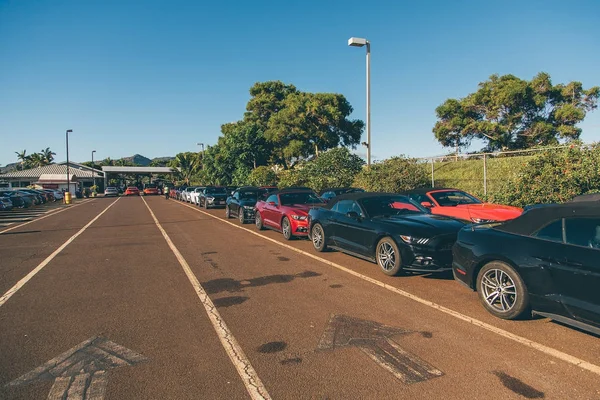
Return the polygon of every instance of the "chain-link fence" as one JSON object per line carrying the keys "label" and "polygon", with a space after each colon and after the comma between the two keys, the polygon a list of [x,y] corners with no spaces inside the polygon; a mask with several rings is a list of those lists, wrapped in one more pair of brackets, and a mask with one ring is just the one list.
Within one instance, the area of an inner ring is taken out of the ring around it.
{"label": "chain-link fence", "polygon": [[454,154],[442,156],[418,158],[426,166],[430,174],[432,187],[446,187],[459,188],[485,199],[503,189],[505,183],[515,176],[523,165],[538,153],[544,151],[570,148],[570,145],[524,150],[486,153],[466,154]]}

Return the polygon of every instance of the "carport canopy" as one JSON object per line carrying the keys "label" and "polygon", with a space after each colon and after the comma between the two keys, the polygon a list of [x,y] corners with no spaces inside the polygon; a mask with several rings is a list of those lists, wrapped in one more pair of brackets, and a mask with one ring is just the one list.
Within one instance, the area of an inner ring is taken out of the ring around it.
{"label": "carport canopy", "polygon": [[155,167],[133,166],[102,166],[102,171],[104,172],[104,176],[105,188],[108,183],[109,175],[114,174],[134,174],[143,175],[166,174],[172,174],[177,172],[177,169],[169,167]]}

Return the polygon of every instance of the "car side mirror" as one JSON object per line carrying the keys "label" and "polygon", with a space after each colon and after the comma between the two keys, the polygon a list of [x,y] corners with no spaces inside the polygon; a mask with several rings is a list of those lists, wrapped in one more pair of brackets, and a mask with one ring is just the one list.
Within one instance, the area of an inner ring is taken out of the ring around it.
{"label": "car side mirror", "polygon": [[347,217],[354,219],[360,219],[360,215],[356,212],[354,211],[350,211],[346,213]]}
{"label": "car side mirror", "polygon": [[269,201],[268,204],[274,206],[277,204],[273,201]]}
{"label": "car side mirror", "polygon": [[420,203],[423,207],[427,208],[431,208],[434,207],[433,203],[426,201],[424,201]]}

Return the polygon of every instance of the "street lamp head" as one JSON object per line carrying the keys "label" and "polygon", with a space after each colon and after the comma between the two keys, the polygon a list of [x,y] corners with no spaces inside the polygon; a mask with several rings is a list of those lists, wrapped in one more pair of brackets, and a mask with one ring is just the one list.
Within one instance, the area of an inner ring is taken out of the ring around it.
{"label": "street lamp head", "polygon": [[69,129],[65,132],[68,133],[72,133],[72,129]]}
{"label": "street lamp head", "polygon": [[93,149],[92,154],[96,152],[96,150],[94,150]]}
{"label": "street lamp head", "polygon": [[364,38],[360,38],[352,37],[348,40],[348,44],[349,46],[358,47],[362,47],[368,44],[369,42]]}

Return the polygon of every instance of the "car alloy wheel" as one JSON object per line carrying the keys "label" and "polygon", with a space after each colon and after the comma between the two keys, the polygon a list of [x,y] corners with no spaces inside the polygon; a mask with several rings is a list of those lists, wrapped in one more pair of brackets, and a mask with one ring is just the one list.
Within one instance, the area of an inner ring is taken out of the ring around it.
{"label": "car alloy wheel", "polygon": [[398,248],[395,242],[390,237],[385,237],[380,240],[376,248],[376,260],[381,269],[384,274],[392,276],[398,274],[402,267],[401,256]]}
{"label": "car alloy wheel", "polygon": [[264,228],[261,215],[260,216],[260,212],[257,211],[256,213],[255,220],[255,225],[258,230],[263,230]]}
{"label": "car alloy wheel", "polygon": [[507,264],[501,262],[495,261],[487,264],[482,268],[477,277],[477,289],[481,301],[484,307],[491,313],[499,318],[508,319],[515,319],[525,314],[529,307],[529,302],[528,293],[524,283],[517,271]]}
{"label": "car alloy wheel", "polygon": [[231,216],[229,206],[226,206],[225,210],[225,214],[227,219],[231,218]]}
{"label": "car alloy wheel", "polygon": [[292,230],[290,222],[288,218],[284,217],[281,224],[282,228],[282,232],[284,237],[286,240],[290,240],[292,237]]}
{"label": "car alloy wheel", "polygon": [[244,210],[241,206],[239,207],[238,208],[238,217],[241,224],[245,224],[245,219]]}
{"label": "car alloy wheel", "polygon": [[490,269],[482,277],[481,288],[482,286],[482,293],[487,304],[491,307],[503,312],[510,311],[514,306],[517,299],[517,294],[515,284],[509,275],[498,269]]}
{"label": "car alloy wheel", "polygon": [[311,232],[311,236],[314,248],[320,252],[327,250],[324,231],[323,227],[317,222],[312,228]]}

